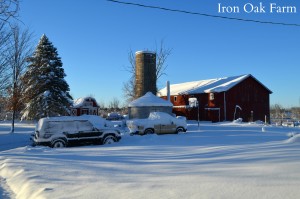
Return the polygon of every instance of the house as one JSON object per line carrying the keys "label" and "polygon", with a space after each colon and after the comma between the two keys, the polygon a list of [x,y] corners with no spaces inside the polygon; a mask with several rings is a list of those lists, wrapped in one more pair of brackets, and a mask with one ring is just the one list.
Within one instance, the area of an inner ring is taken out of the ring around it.
{"label": "house", "polygon": [[[253,76],[250,73],[245,75],[196,81],[170,85],[170,99],[173,104],[173,112],[177,115],[186,116],[188,119],[193,120],[208,121],[216,122],[221,121],[231,121],[238,118],[242,118],[245,121],[254,121],[258,120],[265,121],[265,120],[269,121],[270,117],[270,94],[273,92],[270,90]],[[158,92],[158,96],[167,99],[167,88],[165,87]]]}
{"label": "house", "polygon": [[172,110],[173,104],[170,102],[154,95],[150,92],[147,92],[145,95],[131,102],[128,106],[128,111],[129,119],[137,118],[141,119],[144,118],[148,118],[150,112],[163,112],[167,113],[172,114]]}
{"label": "house", "polygon": [[92,97],[83,97],[85,98],[81,98],[74,100],[74,102],[71,108],[71,114],[72,116],[89,115],[98,115],[98,112],[99,106],[95,99]]}

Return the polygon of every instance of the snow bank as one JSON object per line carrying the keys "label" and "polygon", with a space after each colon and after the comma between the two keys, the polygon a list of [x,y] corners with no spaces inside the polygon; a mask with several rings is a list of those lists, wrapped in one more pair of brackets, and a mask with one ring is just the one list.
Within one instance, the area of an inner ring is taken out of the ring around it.
{"label": "snow bank", "polygon": [[34,181],[38,181],[38,176],[34,177],[33,175],[30,179],[25,175],[24,175],[27,171],[20,166],[15,165],[10,159],[8,159],[2,162],[0,169],[0,175],[6,179],[6,182],[10,189],[16,196],[17,199],[20,198],[44,198],[46,197],[41,197],[40,193],[43,191],[43,188],[33,188],[34,192],[30,192],[32,191],[31,187],[36,186],[36,182],[35,184]]}
{"label": "snow bank", "polygon": [[300,143],[300,133],[291,132],[293,133],[289,133],[288,135],[290,138],[286,140],[286,143]]}
{"label": "snow bank", "polygon": [[16,198],[16,196],[14,194],[7,185],[6,180],[1,177],[0,178],[0,197],[3,199],[7,199]]}
{"label": "snow bank", "polygon": [[243,119],[241,118],[239,118],[235,120],[234,119],[233,123],[242,123]]}
{"label": "snow bank", "polygon": [[[267,132],[261,134],[261,126],[254,124],[243,124],[236,125],[228,123],[224,125],[216,123],[200,123],[199,129],[196,123],[189,123],[187,134],[167,135],[131,136],[125,135],[119,143],[107,146],[90,146],[55,149],[44,147],[21,147],[7,151],[0,152],[0,178],[5,179],[1,183],[6,183],[15,194],[16,198],[70,198],[74,199],[85,198],[129,198],[133,199],[168,198],[176,199],[187,198],[221,198],[240,199],[265,198],[280,199],[285,198],[289,199],[300,198],[300,175],[299,171],[300,155],[300,145],[286,143],[287,135],[289,128],[274,127],[270,126]],[[299,137],[300,129],[295,129],[294,139]],[[4,134],[0,134],[1,141]]]}

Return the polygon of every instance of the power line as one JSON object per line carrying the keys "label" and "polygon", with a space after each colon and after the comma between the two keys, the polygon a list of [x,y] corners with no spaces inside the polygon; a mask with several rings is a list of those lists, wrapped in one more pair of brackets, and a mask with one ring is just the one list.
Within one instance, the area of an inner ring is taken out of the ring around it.
{"label": "power line", "polygon": [[208,17],[225,19],[232,20],[248,22],[251,22],[265,24],[280,25],[291,26],[295,26],[300,27],[300,24],[296,24],[277,22],[267,21],[263,21],[250,19],[246,19],[240,18],[230,17],[215,15],[208,14],[204,13],[194,12],[184,10],[172,9],[163,7],[146,5],[142,4],[127,2],[120,1],[116,0],[106,0],[110,2],[122,4],[136,6],[153,9],[157,9],[166,11],[177,12],[187,14],[198,15]]}

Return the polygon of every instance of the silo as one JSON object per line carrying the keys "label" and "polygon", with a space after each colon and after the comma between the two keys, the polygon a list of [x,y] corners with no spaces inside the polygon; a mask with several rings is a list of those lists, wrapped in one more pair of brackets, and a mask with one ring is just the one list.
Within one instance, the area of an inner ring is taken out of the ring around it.
{"label": "silo", "polygon": [[136,69],[135,86],[136,84],[135,91],[135,98],[138,98],[144,95],[148,92],[152,92],[155,96],[157,91],[156,86],[156,54],[155,52],[145,51],[138,51],[135,53],[136,61]]}

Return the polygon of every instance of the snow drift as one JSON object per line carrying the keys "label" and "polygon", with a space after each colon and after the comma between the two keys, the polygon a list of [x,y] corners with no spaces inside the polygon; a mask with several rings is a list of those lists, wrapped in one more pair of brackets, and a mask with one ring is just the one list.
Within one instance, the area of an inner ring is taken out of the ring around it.
{"label": "snow drift", "polygon": [[[6,183],[17,198],[100,198],[185,198],[268,198],[300,198],[300,175],[299,171],[300,155],[300,145],[285,142],[290,128],[273,127],[269,126],[267,132],[261,133],[262,125],[258,124],[232,123],[223,124],[201,123],[199,129],[196,123],[189,123],[187,134],[134,136],[125,135],[119,143],[108,146],[90,146],[55,149],[44,147],[34,147],[26,146],[0,152],[0,169],[1,183]],[[299,133],[300,129],[295,129],[295,133]]]}

